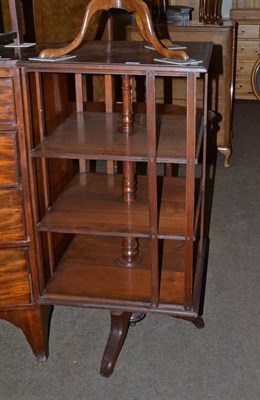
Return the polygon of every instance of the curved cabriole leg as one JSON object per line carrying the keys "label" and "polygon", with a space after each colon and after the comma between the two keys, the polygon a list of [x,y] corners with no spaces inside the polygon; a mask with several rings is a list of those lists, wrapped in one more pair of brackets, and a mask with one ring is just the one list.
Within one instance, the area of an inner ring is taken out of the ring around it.
{"label": "curved cabriole leg", "polygon": [[164,57],[171,58],[188,59],[189,57],[185,51],[179,50],[169,50],[161,41],[157,39],[153,26],[153,24],[149,9],[147,5],[144,1],[130,0],[91,0],[86,9],[80,31],[73,41],[68,45],[58,49],[46,49],[41,52],[39,56],[41,58],[45,58],[60,57],[71,52],[80,46],[85,36],[88,26],[93,15],[98,11],[102,10],[107,11],[112,8],[119,9],[124,9],[129,12],[134,14],[138,28],[143,39],[154,46],[155,50]]}
{"label": "curved cabriole leg", "polygon": [[22,330],[35,356],[37,361],[46,361],[48,354],[48,348],[49,326],[50,316],[52,308],[51,306],[36,306],[38,307],[24,309],[3,311],[0,312],[0,318],[4,319],[8,321],[16,326]]}
{"label": "curved cabriole leg", "polygon": [[218,150],[219,150],[222,155],[223,153],[224,159],[224,166],[226,167],[230,167],[230,159],[232,152],[231,147],[220,147],[219,145]]}
{"label": "curved cabriole leg", "polygon": [[109,336],[105,350],[103,356],[100,370],[100,374],[105,377],[110,377],[113,372],[117,359],[119,355],[125,339],[128,331],[131,314],[130,312],[121,312],[111,311],[111,327]]}

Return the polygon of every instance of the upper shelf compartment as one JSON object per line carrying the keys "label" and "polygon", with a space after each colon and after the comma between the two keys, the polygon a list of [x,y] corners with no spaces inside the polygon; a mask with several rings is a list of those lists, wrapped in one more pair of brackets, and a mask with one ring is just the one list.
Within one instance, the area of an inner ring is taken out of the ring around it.
{"label": "upper shelf compartment", "polygon": [[[55,129],[50,136],[46,136],[44,139],[32,152],[32,157],[85,159],[108,160],[115,160],[124,161],[128,160],[137,161],[147,161],[147,144],[149,132],[146,130],[146,114],[135,114],[134,119],[134,131],[133,135],[127,136],[123,134],[121,129],[122,121],[122,117],[120,113],[87,112],[75,112]],[[157,162],[167,162],[186,163],[186,121],[185,114],[159,114],[156,116],[157,136]],[[199,110],[197,113],[197,130],[196,159],[197,164],[202,134],[202,114]]]}

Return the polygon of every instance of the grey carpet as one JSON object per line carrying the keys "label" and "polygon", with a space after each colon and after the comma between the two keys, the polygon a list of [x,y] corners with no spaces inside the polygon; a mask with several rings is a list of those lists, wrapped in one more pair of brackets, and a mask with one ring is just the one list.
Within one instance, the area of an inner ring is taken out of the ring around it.
{"label": "grey carpet", "polygon": [[99,374],[100,363],[110,325],[108,312],[91,310],[56,307],[53,313],[50,338],[50,355],[47,363],[37,363],[22,333],[6,321],[0,321],[0,355],[1,359],[0,382],[0,400],[7,400],[120,400],[260,400],[260,326],[259,322],[260,292],[259,288],[260,246],[260,103],[240,101],[235,104],[234,134],[232,164],[230,169],[224,169],[222,156],[218,155],[210,234],[210,245],[204,315],[206,326],[203,330],[197,330],[192,324],[168,317],[148,315],[140,324],[130,330],[111,379],[102,378]]}

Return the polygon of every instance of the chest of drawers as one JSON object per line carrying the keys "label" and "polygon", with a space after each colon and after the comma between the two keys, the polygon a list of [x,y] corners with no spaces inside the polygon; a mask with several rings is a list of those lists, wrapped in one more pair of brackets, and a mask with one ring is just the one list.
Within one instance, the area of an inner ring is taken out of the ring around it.
{"label": "chest of drawers", "polygon": [[255,100],[256,98],[253,91],[251,81],[251,77],[254,66],[260,55],[260,9],[246,9],[231,9],[230,18],[238,23],[237,29],[236,74],[235,95],[235,99],[242,99]]}
{"label": "chest of drawers", "polygon": [[6,54],[4,46],[0,46],[0,52],[1,56],[10,60],[0,62],[0,319],[5,319],[21,329],[25,335],[38,361],[45,360],[47,356],[48,318],[51,307],[41,307],[37,302],[38,292],[37,273],[35,267],[35,251],[34,234],[32,230],[31,199],[30,186],[27,165],[27,153],[25,143],[25,130],[26,122],[24,118],[24,112],[22,99],[20,70],[16,66],[17,58],[15,54]]}

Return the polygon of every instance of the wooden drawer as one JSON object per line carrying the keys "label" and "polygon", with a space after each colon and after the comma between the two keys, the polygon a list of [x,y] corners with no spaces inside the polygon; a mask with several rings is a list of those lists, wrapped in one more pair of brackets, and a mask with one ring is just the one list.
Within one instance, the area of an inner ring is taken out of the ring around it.
{"label": "wooden drawer", "polygon": [[17,156],[17,150],[16,133],[0,133],[0,186],[4,185],[9,186],[15,184],[17,184],[18,180]]}
{"label": "wooden drawer", "polygon": [[246,60],[242,59],[237,59],[236,69],[237,75],[242,76],[248,76],[250,77],[254,66],[255,64],[255,60],[253,59]]}
{"label": "wooden drawer", "polygon": [[237,34],[239,39],[257,39],[260,37],[259,32],[259,25],[240,25],[239,23]]}
{"label": "wooden drawer", "polygon": [[235,92],[235,96],[237,99],[241,98],[250,99],[254,99],[256,98],[253,92],[252,86],[251,85],[251,81],[249,77],[237,77],[236,79]]}
{"label": "wooden drawer", "polygon": [[2,124],[15,124],[16,122],[16,115],[15,102],[14,95],[13,78],[11,77],[1,77],[0,80],[0,130]]}
{"label": "wooden drawer", "polygon": [[31,297],[30,280],[27,256],[27,251],[23,249],[0,249],[0,306],[15,305],[27,304],[31,302]]}
{"label": "wooden drawer", "polygon": [[240,58],[252,58],[256,59],[259,57],[260,53],[260,41],[240,41],[239,39],[237,46],[237,57]]}
{"label": "wooden drawer", "polygon": [[13,188],[11,189],[0,189],[0,242],[4,242],[20,240],[24,239],[25,237],[24,217],[23,212],[23,205],[22,190]]}

